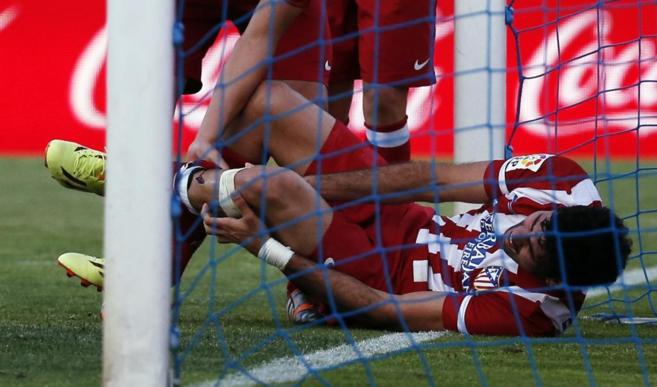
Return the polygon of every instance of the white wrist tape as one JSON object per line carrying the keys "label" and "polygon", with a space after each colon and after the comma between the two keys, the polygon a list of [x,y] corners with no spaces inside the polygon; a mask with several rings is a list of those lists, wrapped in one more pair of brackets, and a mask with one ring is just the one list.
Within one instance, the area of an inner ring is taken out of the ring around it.
{"label": "white wrist tape", "polygon": [[234,181],[236,173],[245,168],[237,168],[223,171],[220,177],[218,192],[218,201],[224,213],[228,216],[234,218],[238,218],[242,215],[239,209],[232,200],[231,195],[235,190],[235,185]]}
{"label": "white wrist tape", "polygon": [[273,238],[269,238],[261,247],[258,253],[258,257],[273,266],[281,270],[285,268],[287,264],[294,254],[292,250],[282,244]]}
{"label": "white wrist tape", "polygon": [[184,169],[178,179],[178,183],[176,188],[180,197],[182,202],[189,211],[193,214],[198,215],[199,213],[192,205],[189,199],[188,192],[188,182],[193,172],[199,169],[203,169],[199,166]]}

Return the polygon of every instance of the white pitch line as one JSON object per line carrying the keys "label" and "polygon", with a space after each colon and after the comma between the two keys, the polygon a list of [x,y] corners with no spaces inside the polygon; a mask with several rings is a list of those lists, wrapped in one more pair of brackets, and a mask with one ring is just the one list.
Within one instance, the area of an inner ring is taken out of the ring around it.
{"label": "white pitch line", "polygon": [[[377,355],[401,351],[409,348],[415,344],[433,340],[446,335],[446,331],[439,332],[403,333],[394,333],[384,335],[354,343],[360,352],[360,357],[352,345],[344,344],[331,348],[314,352],[303,356],[307,366],[297,357],[293,356],[284,357],[272,360],[249,370],[249,374],[260,383],[270,384],[277,383],[288,383],[298,381],[311,374],[308,367],[312,367],[316,372],[353,362],[359,359],[369,359]],[[194,386],[199,387],[221,386],[226,387],[257,385],[254,380],[241,373],[234,373],[219,381],[208,381]]]}
{"label": "white pitch line", "polygon": [[[608,287],[610,291],[616,291],[620,290],[625,286],[638,285],[636,284],[646,283],[657,278],[657,266],[645,269],[639,268],[625,271],[619,279]],[[587,291],[587,297],[595,297],[607,294],[607,287],[597,287]]]}
{"label": "white pitch line", "polygon": [[[408,333],[393,333],[355,343],[361,354],[361,358],[351,345],[345,344],[324,350],[314,352],[303,356],[307,366],[297,357],[288,356],[272,360],[249,370],[249,374],[261,383],[269,384],[276,383],[286,383],[298,381],[310,375],[308,366],[319,372],[326,369],[353,362],[360,358],[369,359],[377,355],[405,350],[413,345]],[[646,269],[639,268],[627,271],[613,284],[609,286],[609,290],[614,291],[620,290],[625,286],[638,284],[653,280],[657,278],[657,266]],[[228,387],[257,385],[255,381],[241,373],[234,373],[219,381],[207,381],[193,386],[197,387],[223,386]],[[409,334],[415,343],[420,343],[432,340],[447,335],[446,331],[426,332]],[[587,292],[587,297],[595,297],[607,294],[607,287],[596,287]]]}

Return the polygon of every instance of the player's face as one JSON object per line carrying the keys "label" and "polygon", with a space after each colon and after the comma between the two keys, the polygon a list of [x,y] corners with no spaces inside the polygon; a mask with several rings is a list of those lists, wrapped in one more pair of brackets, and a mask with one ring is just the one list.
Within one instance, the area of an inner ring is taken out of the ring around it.
{"label": "player's face", "polygon": [[506,253],[519,264],[520,267],[532,273],[541,273],[540,267],[545,261],[547,257],[546,242],[545,234],[546,230],[546,226],[552,214],[552,211],[540,211],[531,214],[523,221],[511,227],[504,233],[503,244],[503,248]]}

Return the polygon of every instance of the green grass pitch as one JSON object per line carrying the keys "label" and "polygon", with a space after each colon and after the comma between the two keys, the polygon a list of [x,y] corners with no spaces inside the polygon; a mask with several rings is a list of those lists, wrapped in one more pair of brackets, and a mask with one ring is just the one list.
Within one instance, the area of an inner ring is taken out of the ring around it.
{"label": "green grass pitch", "polygon": [[[102,325],[98,315],[102,294],[79,287],[79,282],[67,278],[54,261],[58,255],[69,250],[102,255],[102,198],[64,189],[51,180],[40,159],[0,159],[0,217],[0,386],[82,386],[99,385],[101,381]],[[241,365],[248,368],[292,353],[290,343],[299,351],[308,353],[346,343],[347,334],[340,329],[321,327],[300,330],[287,322],[285,316],[284,284],[279,275],[243,252],[225,258],[225,248],[219,249],[206,242],[186,274],[182,289],[186,296],[180,320],[183,385],[216,379],[222,373],[229,357],[235,359],[246,353]],[[466,386],[485,384],[497,386],[543,384],[549,386],[587,385],[591,381],[602,386],[657,384],[657,326],[632,326],[612,324],[580,318],[579,329],[583,338],[578,338],[574,328],[558,339],[530,340],[499,338],[469,338],[454,333],[421,345],[435,385]],[[598,187],[608,203],[611,195],[618,212],[624,216],[640,214],[626,220],[632,229],[635,249],[629,267],[657,267],[657,174],[649,172],[601,183]],[[376,385],[427,385],[427,378],[418,351],[411,351],[320,373],[321,379],[310,377],[300,383],[304,385],[362,385],[368,382],[368,371]],[[637,299],[630,307],[637,316],[654,317],[657,283],[637,287],[626,293],[613,293],[616,299]],[[613,310],[623,314],[628,306],[614,301],[583,312],[580,317]],[[210,303],[210,310],[216,311],[231,305],[218,322],[203,329]],[[377,337],[383,332],[353,329],[348,332],[356,340]],[[634,171],[634,164],[613,164],[614,173]],[[206,270],[192,290],[193,277],[209,263]],[[605,165],[597,165],[598,174],[605,173]],[[261,286],[265,282],[277,284],[269,288]],[[588,303],[606,300],[604,295]],[[276,323],[283,329],[276,332]]]}

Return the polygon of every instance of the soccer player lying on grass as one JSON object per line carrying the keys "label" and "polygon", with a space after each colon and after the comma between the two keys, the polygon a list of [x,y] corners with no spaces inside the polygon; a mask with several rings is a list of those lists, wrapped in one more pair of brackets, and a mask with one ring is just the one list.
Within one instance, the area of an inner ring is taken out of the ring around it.
{"label": "soccer player lying on grass", "polygon": [[[602,205],[596,188],[583,170],[573,161],[560,156],[532,155],[497,161],[456,165],[417,161],[388,166],[349,132],[345,126],[280,82],[259,88],[243,112],[255,119],[269,113],[278,117],[265,128],[239,133],[230,148],[251,162],[259,160],[265,137],[269,154],[282,166],[223,170],[206,165],[188,165],[178,173],[176,188],[189,211],[204,210],[204,227],[222,242],[239,242],[253,254],[276,266],[316,305],[323,305],[329,316],[336,316],[328,305],[336,304],[337,312],[349,312],[349,320],[373,328],[423,330],[449,329],[474,334],[515,335],[555,335],[565,330],[584,301],[583,287],[611,283],[624,268],[631,244],[622,221]],[[479,209],[451,217],[438,216],[432,208],[406,202],[431,200],[482,203]],[[378,205],[362,202],[375,191],[383,203]],[[221,217],[212,217],[207,204],[218,203]],[[309,123],[320,123],[319,133],[309,130]],[[349,202],[360,197],[359,205]],[[226,130],[227,137],[237,134]]]}

